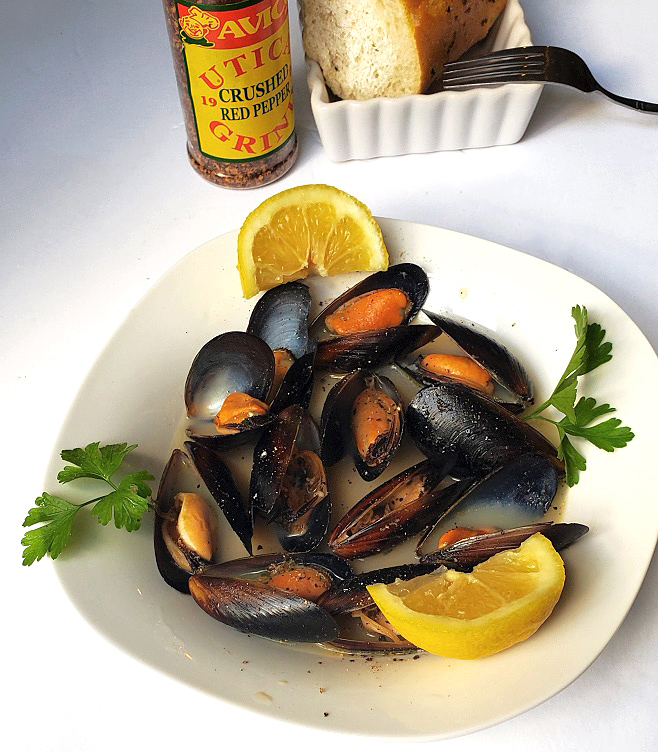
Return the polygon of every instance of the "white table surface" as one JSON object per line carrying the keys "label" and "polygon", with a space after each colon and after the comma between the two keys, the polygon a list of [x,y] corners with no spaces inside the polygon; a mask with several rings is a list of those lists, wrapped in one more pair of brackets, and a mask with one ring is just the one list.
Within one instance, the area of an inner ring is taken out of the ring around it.
{"label": "white table surface", "polygon": [[[2,431],[5,523],[1,551],[5,580],[1,627],[3,651],[3,749],[46,750],[273,748],[311,744],[315,750],[379,748],[382,743],[289,726],[224,704],[162,676],[109,646],[78,614],[62,592],[51,562],[43,561],[29,569],[20,567],[20,526],[27,509],[42,490],[44,472],[60,426],[83,379],[111,334],[132,306],[176,260],[206,240],[237,227],[252,208],[278,190],[314,181],[334,184],[363,200],[375,214],[437,225],[493,240],[565,267],[601,288],[631,316],[655,347],[658,342],[656,295],[658,219],[658,118],[626,110],[601,98],[553,88],[544,92],[523,141],[509,147],[332,164],[323,153],[310,112],[298,25],[293,19],[293,58],[300,153],[296,167],[276,184],[248,192],[233,192],[208,185],[187,165],[183,124],[160,3],[52,1],[48,3],[4,3],[0,28],[0,126],[3,135],[0,156],[0,284]],[[446,752],[481,750],[656,750],[658,745],[655,716],[658,687],[658,572],[652,566],[629,616],[595,663],[562,693],[520,717],[479,733],[441,743]],[[524,0],[528,21],[537,44],[557,44],[580,52],[606,87],[623,94],[658,102],[658,9],[653,0],[580,2]],[[657,387],[647,383],[648,401]]]}

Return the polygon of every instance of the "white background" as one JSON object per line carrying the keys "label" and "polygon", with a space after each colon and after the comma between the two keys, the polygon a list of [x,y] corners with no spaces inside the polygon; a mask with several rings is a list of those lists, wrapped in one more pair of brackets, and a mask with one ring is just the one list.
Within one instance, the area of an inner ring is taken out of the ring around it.
{"label": "white background", "polygon": [[[0,242],[0,312],[4,510],[2,557],[5,578],[2,635],[5,720],[1,724],[4,749],[58,750],[267,748],[312,745],[315,750],[380,748],[382,742],[333,735],[286,725],[223,704],[155,673],[107,645],[78,615],[61,590],[51,562],[20,568],[21,523],[34,498],[42,491],[43,474],[61,424],[84,377],[119,322],[146,291],[176,260],[208,239],[239,226],[250,209],[275,192],[301,183],[330,182],[363,200],[375,214],[437,225],[493,240],[561,265],[601,288],[631,316],[654,346],[658,343],[656,239],[658,235],[658,118],[621,108],[600,97],[563,89],[545,90],[523,141],[510,147],[333,164],[323,154],[310,112],[298,24],[293,17],[293,59],[300,154],[295,168],[276,184],[248,192],[231,192],[203,182],[186,163],[184,132],[162,11],[158,3],[51,0],[47,3],[4,3],[0,28]],[[658,575],[653,564],[628,618],[592,667],[562,693],[522,716],[477,734],[440,743],[446,752],[532,748],[534,752],[558,750],[654,750],[658,745],[655,716],[658,681]],[[535,43],[560,45],[580,52],[607,89],[658,102],[658,10],[652,0],[620,4],[612,0],[525,0],[524,6]],[[654,468],[647,468],[647,488],[655,488]],[[647,401],[654,399],[656,384],[646,384]],[[139,362],[126,364],[139,380]],[[523,285],[541,284],[541,280],[518,280]]]}

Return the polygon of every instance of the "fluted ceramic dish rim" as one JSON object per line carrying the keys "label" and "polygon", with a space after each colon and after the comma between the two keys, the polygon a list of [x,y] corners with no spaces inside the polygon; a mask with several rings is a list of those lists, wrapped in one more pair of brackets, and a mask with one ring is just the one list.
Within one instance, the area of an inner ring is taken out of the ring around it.
{"label": "fluted ceramic dish rim", "polygon": [[[278,719],[319,729],[399,740],[434,740],[466,734],[508,719],[544,701],[568,685],[597,657],[626,615],[641,584],[655,544],[658,512],[655,486],[645,482],[655,454],[656,406],[647,402],[643,384],[658,379],[658,362],[648,342],[626,314],[601,291],[566,271],[535,258],[468,235],[407,222],[379,220],[393,262],[416,261],[430,273],[431,291],[427,304],[482,323],[518,355],[527,366],[540,398],[554,386],[575,347],[571,305],[586,304],[592,319],[602,324],[614,346],[614,360],[584,378],[585,393],[610,401],[637,436],[626,448],[611,454],[585,446],[588,468],[579,485],[569,491],[565,520],[589,524],[591,532],[564,553],[568,582],[557,608],[536,635],[516,647],[480,661],[455,661],[424,655],[417,659],[350,659],[312,647],[282,645],[236,632],[207,616],[190,599],[167,586],[156,571],[150,518],[132,535],[82,519],[73,542],[54,564],[64,589],[79,612],[108,641],[146,665],[223,701]],[[183,384],[193,356],[203,343],[221,331],[245,328],[255,301],[242,299],[235,262],[237,231],[198,247],[170,270],[126,317],[92,369],[79,392],[57,440],[43,488],[56,494],[60,448],[82,446],[91,441],[138,443],[129,469],[146,469],[159,476],[168,457],[173,436],[183,415]],[[363,275],[344,275],[336,278],[307,280],[315,301],[333,298]],[[66,490],[72,501],[91,498],[90,488],[74,489],[71,483]],[[222,535],[228,557],[241,554],[239,544]],[[126,363],[140,362],[139,379]],[[339,464],[338,475],[357,477]]]}
{"label": "fluted ceramic dish rim", "polygon": [[[317,62],[306,57],[308,86],[313,114],[323,146],[328,156],[335,161],[469,148],[477,148],[514,143],[522,138],[543,89],[544,83],[514,84],[465,90],[411,95],[397,98],[385,97],[368,100],[345,100],[331,101],[321,69]],[[532,38],[519,0],[509,0],[500,19],[480,48],[485,51],[532,45]],[[414,140],[413,132],[414,123],[432,121]],[[473,119],[473,113],[477,108],[478,116]]]}

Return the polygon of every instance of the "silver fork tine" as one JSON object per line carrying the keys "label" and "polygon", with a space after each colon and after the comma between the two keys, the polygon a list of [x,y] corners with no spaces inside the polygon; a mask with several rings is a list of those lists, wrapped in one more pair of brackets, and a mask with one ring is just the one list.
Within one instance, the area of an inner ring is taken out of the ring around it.
{"label": "silver fork tine", "polygon": [[478,58],[462,60],[446,64],[444,67],[444,71],[451,74],[459,71],[486,68],[491,66],[504,65],[508,64],[510,67],[514,67],[526,65],[535,65],[541,67],[545,62],[545,54],[542,52],[525,53],[525,47],[518,50],[508,51],[502,51]]}
{"label": "silver fork tine", "polygon": [[443,78],[444,82],[459,80],[462,77],[472,78],[482,76],[487,76],[491,74],[506,75],[524,74],[524,73],[541,75],[545,72],[545,67],[543,63],[524,63],[496,62],[492,61],[483,66],[473,67],[466,67],[444,71]]}
{"label": "silver fork tine", "polygon": [[618,103],[631,108],[645,112],[658,113],[658,104],[624,97],[615,94],[602,87],[595,79],[585,62],[576,54],[566,49],[555,47],[528,47],[509,50],[502,50],[483,57],[451,63],[445,66],[442,80],[438,83],[444,89],[450,89],[483,85],[526,82],[538,82],[557,83],[574,87],[584,92],[598,91]]}

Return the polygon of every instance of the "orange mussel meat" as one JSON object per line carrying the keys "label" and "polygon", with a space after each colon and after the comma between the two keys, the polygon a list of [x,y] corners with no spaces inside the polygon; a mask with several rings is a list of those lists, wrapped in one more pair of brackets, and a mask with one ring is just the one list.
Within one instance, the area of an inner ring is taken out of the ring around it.
{"label": "orange mussel meat", "polygon": [[420,362],[420,369],[426,373],[444,377],[451,380],[457,381],[465,385],[483,392],[488,395],[492,395],[494,391],[494,384],[489,373],[472,359],[465,356],[442,354],[433,354],[424,357]]}
{"label": "orange mussel meat", "polygon": [[241,429],[242,424],[249,419],[264,416],[268,413],[269,409],[268,405],[260,400],[247,394],[239,392],[235,392],[227,396],[219,412],[214,419],[215,426],[220,434],[228,435],[238,433]]}
{"label": "orange mussel meat", "polygon": [[391,288],[377,290],[358,296],[340,306],[336,311],[325,319],[325,326],[331,332],[338,335],[343,335],[392,327],[402,325],[411,309],[412,304],[408,296],[401,289]]}

